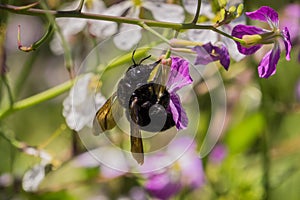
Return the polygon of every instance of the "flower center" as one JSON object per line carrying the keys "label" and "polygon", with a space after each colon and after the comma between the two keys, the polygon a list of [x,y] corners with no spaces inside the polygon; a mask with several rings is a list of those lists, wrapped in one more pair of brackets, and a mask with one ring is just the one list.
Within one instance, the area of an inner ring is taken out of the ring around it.
{"label": "flower center", "polygon": [[88,0],[85,2],[85,6],[88,8],[86,9],[92,9],[94,5],[94,4],[93,0]]}
{"label": "flower center", "polygon": [[142,0],[132,0],[133,4],[136,6],[141,6],[142,2]]}
{"label": "flower center", "polygon": [[97,75],[94,76],[90,78],[92,79],[90,79],[88,84],[88,88],[90,92],[97,92],[99,91],[101,86],[102,86],[102,82],[99,80],[99,76]]}

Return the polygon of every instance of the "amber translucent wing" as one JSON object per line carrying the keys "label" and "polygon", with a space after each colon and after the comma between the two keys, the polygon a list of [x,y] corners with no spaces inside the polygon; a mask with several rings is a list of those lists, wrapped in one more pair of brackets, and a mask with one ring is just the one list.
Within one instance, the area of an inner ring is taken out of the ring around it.
{"label": "amber translucent wing", "polygon": [[107,130],[109,130],[115,127],[116,125],[116,121],[120,118],[122,117],[123,111],[121,105],[119,105],[116,94],[113,94],[97,112],[93,123],[94,134],[97,135]]}
{"label": "amber translucent wing", "polygon": [[138,164],[142,165],[144,163],[144,159],[143,142],[141,136],[141,130],[140,132],[138,125],[131,121],[130,125],[131,131],[131,138],[130,136],[131,142],[131,150],[133,158],[138,162]]}
{"label": "amber translucent wing", "polygon": [[131,135],[130,139],[131,143],[131,149],[132,155],[137,162],[141,165],[144,163],[144,158],[143,143],[141,135],[141,132],[137,124],[138,118],[138,106],[136,106],[136,103],[137,99],[135,99],[134,101],[133,99],[131,106],[130,104],[131,111],[132,111],[130,115],[131,115],[130,125]]}

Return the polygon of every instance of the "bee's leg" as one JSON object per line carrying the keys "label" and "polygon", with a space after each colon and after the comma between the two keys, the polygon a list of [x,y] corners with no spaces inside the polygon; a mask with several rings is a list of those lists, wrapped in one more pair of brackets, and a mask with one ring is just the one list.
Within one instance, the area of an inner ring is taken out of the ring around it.
{"label": "bee's leg", "polygon": [[131,103],[130,108],[132,112],[131,113],[130,127],[131,131],[131,149],[132,155],[137,162],[141,165],[144,163],[144,158],[143,143],[141,135],[141,132],[137,123],[138,119],[138,106],[136,103],[137,99],[136,99]]}

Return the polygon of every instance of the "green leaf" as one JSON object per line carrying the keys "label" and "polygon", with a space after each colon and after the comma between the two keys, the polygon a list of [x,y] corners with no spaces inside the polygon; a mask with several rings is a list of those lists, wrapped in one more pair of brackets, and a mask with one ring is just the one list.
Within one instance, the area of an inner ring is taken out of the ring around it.
{"label": "green leaf", "polygon": [[58,199],[71,200],[77,200],[77,198],[73,196],[69,193],[67,191],[61,190],[63,191],[53,192],[48,192],[41,194],[37,194],[33,193],[29,195],[29,199],[36,200],[54,200]]}
{"label": "green leaf", "polygon": [[255,141],[261,133],[263,130],[265,125],[265,121],[263,115],[260,113],[256,113],[247,117],[239,123],[232,127],[228,132],[226,136],[225,140],[231,153],[239,153],[244,151],[250,147]]}

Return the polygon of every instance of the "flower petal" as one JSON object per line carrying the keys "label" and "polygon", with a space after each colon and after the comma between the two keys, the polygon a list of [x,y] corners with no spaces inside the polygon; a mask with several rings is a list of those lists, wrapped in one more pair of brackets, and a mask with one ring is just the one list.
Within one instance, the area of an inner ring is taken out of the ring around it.
{"label": "flower petal", "polygon": [[299,38],[300,26],[300,22],[299,24],[300,16],[300,4],[294,3],[292,4],[290,4],[285,7],[284,10],[282,17],[280,17],[280,30],[283,30],[285,26],[286,27],[289,27],[289,31],[291,38],[292,41],[297,40],[298,36]]}
{"label": "flower petal", "polygon": [[182,88],[183,87],[192,83],[193,80],[192,79],[189,72],[189,62],[186,60],[182,58],[178,57],[171,57],[172,61],[171,68],[169,75],[168,81],[166,85],[168,89],[169,92],[175,92]]}
{"label": "flower petal", "polygon": [[[221,35],[221,41],[224,43],[228,50],[230,57],[237,62],[241,60],[245,57],[245,55],[240,53],[238,50],[236,43],[231,39],[227,37]],[[239,24],[246,24],[246,18],[244,14],[241,15],[241,16],[234,20],[229,24],[226,24],[221,27],[220,28],[226,33],[231,34],[232,31],[235,26]],[[229,3],[230,4],[231,0]]]}
{"label": "flower petal", "polygon": [[206,43],[210,42],[215,43],[218,39],[218,35],[217,33],[210,30],[209,30],[191,29],[187,31],[187,36],[190,40],[198,42]]}
{"label": "flower petal", "polygon": [[113,40],[115,44],[119,49],[124,50],[129,50],[133,48],[140,40],[142,37],[141,31],[141,27],[135,25],[129,24],[122,24],[121,28],[120,29],[120,33],[113,38]]}
{"label": "flower petal", "polygon": [[230,62],[230,57],[227,49],[225,45],[216,46],[212,45],[209,41],[209,43],[205,44],[202,46],[195,46],[192,50],[197,52],[197,56],[195,61],[195,65],[202,64],[200,65],[205,65],[211,62],[215,61],[220,60],[220,62],[226,70],[228,70]]}
{"label": "flower petal", "polygon": [[129,8],[133,6],[133,5],[132,1],[124,1],[116,4],[114,4],[104,11],[102,14],[107,15],[116,16],[120,16]]}
{"label": "flower petal", "polygon": [[230,58],[229,53],[225,45],[221,45],[220,47],[216,46],[214,46],[214,49],[215,51],[218,55],[218,59],[219,59],[222,66],[227,70],[228,70],[230,63]]}
{"label": "flower petal", "polygon": [[292,45],[290,36],[289,31],[286,26],[282,31],[282,33],[284,40],[285,47],[286,53],[286,60],[290,60],[290,53]]}
{"label": "flower petal", "polygon": [[[85,3],[83,7],[82,12],[88,13],[92,13],[93,15],[93,13],[97,14],[98,12],[98,14],[102,12],[106,9],[106,7],[103,1],[93,0],[91,1],[88,2],[90,3]],[[77,7],[79,2],[80,1],[77,1]],[[88,4],[90,5],[87,5]]]}
{"label": "flower petal", "polygon": [[[202,0],[201,2],[200,15],[203,15],[211,19],[212,19],[216,16],[215,15],[212,10],[212,7],[209,1],[207,0]],[[190,14],[195,15],[197,7],[197,1],[193,0],[183,0],[183,5],[186,11]]]}
{"label": "flower petal", "polygon": [[[180,170],[180,181],[182,185],[188,188],[195,189],[203,185],[204,181],[204,173],[201,160],[198,155],[197,152],[197,145],[193,138],[184,136],[183,137],[176,138],[178,139],[172,141],[169,145],[167,151],[168,156],[171,157],[178,158],[178,159],[175,164],[178,164]],[[178,173],[175,167],[174,171]],[[178,155],[180,155],[179,159]]]}
{"label": "flower petal", "polygon": [[149,178],[145,184],[145,189],[153,196],[160,199],[168,199],[175,194],[181,189],[181,184],[177,181],[170,181],[172,180],[169,174],[165,173],[160,173],[162,174],[157,174],[153,175]]}
{"label": "flower petal", "polygon": [[155,20],[168,22],[181,23],[184,21],[184,11],[182,7],[178,5],[173,4],[159,3],[160,2],[145,1],[142,6],[151,11]]}
{"label": "flower petal", "polygon": [[[242,39],[243,36],[246,35],[251,35],[260,34],[264,33],[263,29],[254,26],[242,25],[238,25],[234,27],[232,31],[232,36]],[[243,46],[238,42],[236,42],[239,52],[245,55],[249,55],[254,53],[259,49],[260,49],[262,45],[259,44],[251,46],[252,47],[247,47]]]}
{"label": "flower petal", "polygon": [[191,49],[197,53],[197,56],[195,60],[195,65],[206,65],[211,62],[215,61],[217,59],[213,59],[216,57],[212,57],[210,54],[212,51],[212,44],[210,42],[202,46],[196,46]]}
{"label": "flower petal", "polygon": [[199,156],[195,152],[186,152],[183,156],[179,158],[178,162],[182,170],[181,181],[184,186],[194,189],[201,187],[205,182],[205,174],[203,170],[202,163],[202,162]]}
{"label": "flower petal", "polygon": [[279,23],[278,17],[278,13],[273,9],[267,6],[263,6],[258,9],[258,10],[251,12],[246,12],[246,14],[249,18],[253,20],[257,20],[270,23],[270,20],[277,28]]}
{"label": "flower petal", "polygon": [[227,155],[227,150],[225,146],[221,144],[217,144],[212,150],[210,153],[209,158],[210,161],[214,163],[221,163]]}
{"label": "flower petal", "polygon": [[276,42],[274,48],[265,55],[258,67],[258,69],[259,77],[263,78],[267,78],[275,74],[276,70],[276,66],[280,57],[280,52],[279,43]]}
{"label": "flower petal", "polygon": [[89,73],[81,77],[74,85],[70,91],[69,95],[63,102],[63,116],[67,119],[65,119],[68,126],[72,129],[77,131],[81,130],[85,126],[92,127],[93,120],[95,116],[97,109],[105,102],[105,98],[99,93],[95,93],[91,91],[91,89],[89,85],[90,81],[95,74]]}
{"label": "flower petal", "polygon": [[[182,3],[183,1],[183,5],[186,11],[190,14],[194,15],[196,13],[197,5],[197,1],[193,0],[183,0]],[[201,6],[202,8],[202,5]]]}
{"label": "flower petal", "polygon": [[180,97],[175,93],[170,93],[170,101],[169,108],[171,113],[177,129],[179,130],[187,128],[188,124],[188,118],[186,113],[184,109],[181,104]]}
{"label": "flower petal", "polygon": [[241,61],[244,57],[245,59],[245,55],[239,52],[239,51],[236,44],[233,40],[226,37],[223,37],[222,35],[222,40],[227,48],[228,51],[231,58],[237,62]]}
{"label": "flower petal", "polygon": [[94,20],[90,20],[88,29],[90,34],[97,37],[101,38],[105,38],[110,36],[116,33],[117,31],[117,24],[114,22],[104,21]]}
{"label": "flower petal", "polygon": [[59,27],[61,27],[62,31],[62,33],[66,38],[66,36],[70,37],[70,36],[78,34],[79,32],[83,30],[85,26],[87,21],[86,19],[74,18],[60,18],[56,19],[56,21]]}
{"label": "flower petal", "polygon": [[27,171],[26,172],[23,177],[22,184],[22,188],[23,186],[24,191],[29,192],[33,192],[37,191],[40,184],[44,178],[45,176],[45,165],[43,164],[38,164],[34,166],[33,167],[33,168]]}
{"label": "flower petal", "polygon": [[[90,22],[89,30],[91,34],[101,38],[109,37],[117,32],[117,23],[113,22],[105,21],[93,20],[88,21]],[[105,15],[116,16],[121,16],[126,10],[132,6],[132,2],[130,1],[126,1],[119,3],[111,6],[101,13],[101,14]]]}

